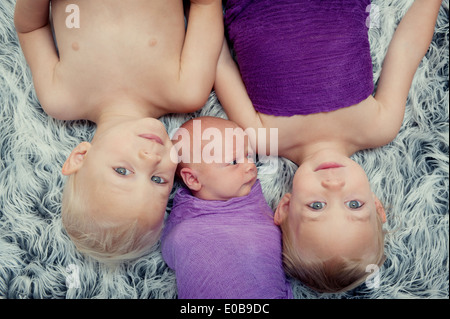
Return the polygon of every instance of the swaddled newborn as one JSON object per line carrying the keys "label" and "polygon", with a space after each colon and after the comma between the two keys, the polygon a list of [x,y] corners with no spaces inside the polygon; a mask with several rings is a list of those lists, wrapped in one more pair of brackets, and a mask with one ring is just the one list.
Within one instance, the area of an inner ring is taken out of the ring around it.
{"label": "swaddled newborn", "polygon": [[[241,144],[245,151],[241,153],[235,149],[229,153],[224,145],[231,145],[224,141],[229,137],[222,133],[223,139],[212,141],[220,144],[216,149],[224,147],[223,161],[207,163],[202,159],[202,163],[191,163],[181,162],[177,172],[187,186],[179,189],[174,199],[174,204],[162,234],[162,252],[164,260],[175,272],[179,298],[246,299],[292,298],[292,291],[282,268],[281,241],[281,232],[273,221],[273,213],[265,200],[257,175],[256,165],[248,158],[247,141]],[[212,126],[225,134],[225,128],[231,128],[245,137],[244,133],[233,122],[217,118],[201,118],[202,130]],[[192,133],[193,120],[182,126]],[[203,150],[206,143],[202,143]]]}

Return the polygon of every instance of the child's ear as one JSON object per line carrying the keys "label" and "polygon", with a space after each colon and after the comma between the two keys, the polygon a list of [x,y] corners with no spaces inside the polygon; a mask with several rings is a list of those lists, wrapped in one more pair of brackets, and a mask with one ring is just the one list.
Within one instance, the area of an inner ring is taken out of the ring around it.
{"label": "child's ear", "polygon": [[193,191],[198,191],[200,190],[202,186],[198,178],[196,171],[191,168],[187,167],[185,167],[180,170],[180,175],[183,181],[188,188]]}
{"label": "child's ear", "polygon": [[82,142],[73,149],[71,153],[68,157],[63,165],[62,170],[62,174],[65,175],[70,175],[75,173],[80,169],[83,164],[85,157],[91,146],[91,144],[87,142]]}
{"label": "child's ear", "polygon": [[385,210],[381,202],[375,194],[373,194],[374,199],[375,201],[375,205],[377,213],[380,218],[382,223],[385,223],[387,218]]}
{"label": "child's ear", "polygon": [[275,211],[274,218],[274,223],[279,226],[280,226],[287,217],[288,213],[291,196],[291,194],[287,192],[281,199]]}

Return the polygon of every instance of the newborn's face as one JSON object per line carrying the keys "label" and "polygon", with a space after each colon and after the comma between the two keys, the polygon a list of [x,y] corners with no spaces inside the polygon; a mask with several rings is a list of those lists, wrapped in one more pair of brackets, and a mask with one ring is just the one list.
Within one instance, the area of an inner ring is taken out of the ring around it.
{"label": "newborn's face", "polygon": [[[197,166],[197,170],[200,183],[202,184],[204,196],[211,200],[226,200],[237,197],[248,195],[257,178],[257,171],[256,166],[253,160],[251,148],[249,142],[248,137],[243,130],[232,128],[222,130],[222,139],[215,139],[209,143],[203,145],[202,156],[202,162]],[[209,159],[206,158],[208,154],[212,154],[213,149],[215,154]]]}

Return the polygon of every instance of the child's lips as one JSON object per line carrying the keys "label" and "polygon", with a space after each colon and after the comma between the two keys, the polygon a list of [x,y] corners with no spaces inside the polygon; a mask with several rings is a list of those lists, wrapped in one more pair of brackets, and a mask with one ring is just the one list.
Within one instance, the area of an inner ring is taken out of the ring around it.
{"label": "child's lips", "polygon": [[321,164],[313,171],[317,172],[316,171],[328,169],[339,168],[344,167],[344,165],[338,163],[332,162],[326,162]]}
{"label": "child's lips", "polygon": [[158,136],[154,134],[140,134],[139,137],[154,141],[162,145],[164,145],[164,144],[161,138]]}

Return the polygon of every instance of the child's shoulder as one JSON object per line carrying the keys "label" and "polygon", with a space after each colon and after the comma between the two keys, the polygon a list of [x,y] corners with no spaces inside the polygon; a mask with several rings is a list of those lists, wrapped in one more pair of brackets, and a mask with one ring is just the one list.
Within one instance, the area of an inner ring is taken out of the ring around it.
{"label": "child's shoulder", "polygon": [[357,105],[353,106],[355,113],[355,124],[358,130],[359,134],[354,136],[359,149],[364,149],[380,147],[389,143],[395,138],[399,131],[403,119],[403,115],[400,119],[392,113],[390,109],[377,100],[373,96],[369,96],[368,98]]}
{"label": "child's shoulder", "polygon": [[394,139],[399,130],[398,121],[394,120],[388,109],[370,95],[369,97],[357,104],[339,109],[334,111],[311,114],[306,116],[300,115],[289,117],[279,117],[260,114],[264,128],[276,128],[278,135],[278,150],[280,155],[287,157],[295,150],[303,146],[313,142],[328,141],[333,141],[345,144],[353,152],[364,149],[374,148],[382,146],[388,143]]}

